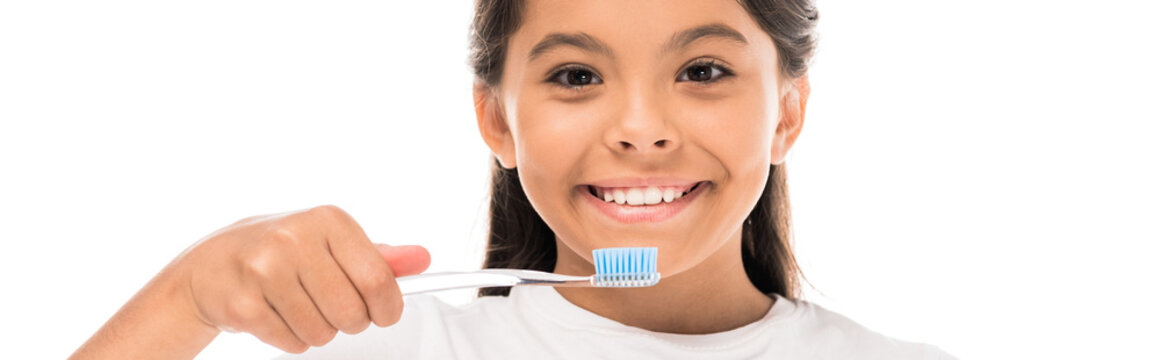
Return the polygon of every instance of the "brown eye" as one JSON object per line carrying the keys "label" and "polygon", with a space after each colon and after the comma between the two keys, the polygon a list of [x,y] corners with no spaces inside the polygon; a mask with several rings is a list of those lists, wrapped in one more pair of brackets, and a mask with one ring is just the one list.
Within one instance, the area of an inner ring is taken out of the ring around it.
{"label": "brown eye", "polygon": [[703,61],[691,65],[683,71],[677,80],[680,81],[691,81],[703,83],[711,83],[721,79],[721,78],[734,75],[732,71],[711,61]]}
{"label": "brown eye", "polygon": [[570,85],[588,85],[593,79],[593,74],[590,72],[582,70],[573,70],[567,72],[567,83]]}
{"label": "brown eye", "polygon": [[694,65],[696,66],[689,67],[686,72],[687,77],[692,81],[702,82],[711,80],[712,78],[713,69],[709,66],[705,65]]}
{"label": "brown eye", "polygon": [[602,82],[598,76],[593,72],[587,69],[579,67],[571,67],[555,72],[550,81],[567,88],[576,88],[590,85],[601,84]]}

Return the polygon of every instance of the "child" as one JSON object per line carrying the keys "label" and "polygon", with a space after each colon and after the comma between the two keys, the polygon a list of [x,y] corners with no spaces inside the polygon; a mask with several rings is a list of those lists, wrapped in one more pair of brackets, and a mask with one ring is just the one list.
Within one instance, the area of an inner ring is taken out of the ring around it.
{"label": "child", "polygon": [[350,216],[334,206],[245,219],[209,235],[173,260],[75,354],[74,358],[192,358],[222,330],[249,332],[280,349],[314,358],[580,358],[641,356],[651,358],[809,358],[942,359],[951,357],[936,347],[891,339],[797,297],[799,272],[791,250],[784,158],[802,129],[809,88],[805,67],[814,49],[817,14],[811,0],[619,1],[478,0],[473,28],[472,63],[477,80],[474,91],[479,132],[495,156],[489,242],[484,267],[533,269],[573,275],[593,274],[592,249],[629,246],[657,247],[661,283],[647,288],[571,288],[529,287],[480,289],[480,297],[464,307],[451,307],[426,294],[402,299],[394,277],[422,273],[431,259],[423,247],[374,245]]}

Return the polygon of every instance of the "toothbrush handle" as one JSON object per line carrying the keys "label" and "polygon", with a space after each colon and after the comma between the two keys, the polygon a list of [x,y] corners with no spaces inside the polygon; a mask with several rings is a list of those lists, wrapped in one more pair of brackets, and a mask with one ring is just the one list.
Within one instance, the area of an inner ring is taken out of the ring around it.
{"label": "toothbrush handle", "polygon": [[414,275],[397,278],[397,282],[403,295],[408,295],[441,290],[480,287],[514,286],[519,280],[508,276],[489,274],[482,274],[470,272],[456,272],[454,273],[438,273]]}
{"label": "toothbrush handle", "polygon": [[591,276],[571,276],[527,270],[501,269],[486,269],[481,271],[463,272],[447,272],[423,274],[399,277],[396,280],[403,295],[408,295],[441,290],[468,288],[493,287],[524,285],[581,286],[591,286]]}

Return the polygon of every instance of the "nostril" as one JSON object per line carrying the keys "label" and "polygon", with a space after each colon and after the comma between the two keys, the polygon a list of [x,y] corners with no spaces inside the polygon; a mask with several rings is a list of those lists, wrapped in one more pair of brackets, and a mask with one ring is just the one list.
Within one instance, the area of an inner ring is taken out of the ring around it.
{"label": "nostril", "polygon": [[[641,148],[637,148],[632,142],[624,141],[617,141],[623,151],[626,151],[636,149],[640,151],[650,151],[645,147]],[[666,139],[661,139],[663,140],[658,140],[652,143],[654,147],[664,149],[670,146],[671,141]]]}

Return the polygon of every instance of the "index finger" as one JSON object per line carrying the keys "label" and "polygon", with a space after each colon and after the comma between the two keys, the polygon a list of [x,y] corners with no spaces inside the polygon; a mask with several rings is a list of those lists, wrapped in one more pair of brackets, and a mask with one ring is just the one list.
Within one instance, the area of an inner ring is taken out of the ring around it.
{"label": "index finger", "polygon": [[326,241],[333,257],[363,299],[372,322],[379,326],[385,326],[395,323],[401,314],[403,302],[399,287],[395,281],[395,275],[391,268],[355,220],[337,207],[326,207],[322,215],[330,218],[337,223],[326,235]]}

